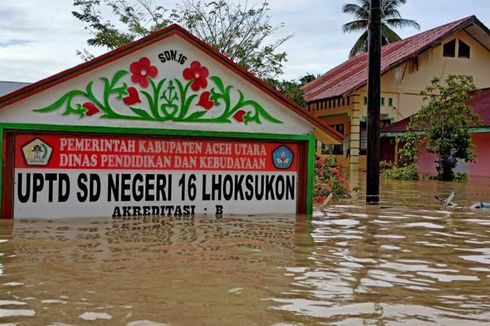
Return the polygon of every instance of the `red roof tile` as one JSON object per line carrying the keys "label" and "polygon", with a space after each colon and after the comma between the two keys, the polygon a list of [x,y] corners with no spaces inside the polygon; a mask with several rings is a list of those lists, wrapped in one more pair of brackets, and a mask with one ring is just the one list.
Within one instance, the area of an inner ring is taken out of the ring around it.
{"label": "red roof tile", "polygon": [[[305,94],[305,98],[308,102],[323,99],[342,96],[363,86],[367,83],[367,63],[368,57],[367,52],[353,57],[306,85],[303,89]],[[420,53],[435,45],[449,34],[475,23],[482,25],[475,16],[470,16],[438,27],[390,44],[383,46],[381,52],[381,71],[384,73],[408,59],[416,56]]]}
{"label": "red roof tile", "polygon": [[490,126],[490,88],[481,90],[467,102],[474,110],[478,114],[480,115],[483,120],[481,124],[483,126]]}
{"label": "red roof tile", "polygon": [[405,132],[411,119],[411,116],[392,124],[391,124],[384,128],[379,131],[382,133],[400,132]]}

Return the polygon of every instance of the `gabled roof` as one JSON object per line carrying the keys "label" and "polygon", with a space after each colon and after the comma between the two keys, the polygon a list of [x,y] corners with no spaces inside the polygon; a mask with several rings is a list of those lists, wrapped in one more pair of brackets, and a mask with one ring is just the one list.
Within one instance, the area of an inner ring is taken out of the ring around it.
{"label": "gabled roof", "polygon": [[326,124],[314,118],[314,116],[304,110],[297,104],[240,66],[236,64],[213,48],[183,28],[176,24],[172,24],[166,28],[155,32],[145,37],[83,63],[42,80],[19,89],[0,97],[0,109],[25,99],[38,93],[96,69],[170,36],[175,35],[180,37],[208,55],[227,68],[246,80],[251,84],[267,95],[271,97],[285,107],[311,124],[315,129],[315,134],[323,138],[322,141],[327,141],[341,143],[344,136]]}
{"label": "gabled roof", "polygon": [[[464,29],[490,51],[490,31],[474,16],[470,16],[465,18],[446,24],[399,41],[391,43],[382,47],[381,52],[381,70],[382,74],[399,65],[408,59],[416,57],[421,53],[430,48],[437,46],[445,38],[449,35]],[[346,95],[367,84],[368,70],[367,71],[368,56],[367,52],[353,57],[308,84],[303,88],[305,95],[307,102]]]}
{"label": "gabled roof", "polygon": [[[490,88],[486,88],[478,91],[472,98],[467,101],[467,104],[473,108],[474,112],[478,114],[482,119],[480,126],[490,126]],[[386,127],[381,130],[381,133],[401,133],[405,132],[412,117],[410,116]]]}
{"label": "gabled roof", "polygon": [[7,81],[0,81],[0,96],[2,96],[12,92],[16,90],[24,87],[30,84],[30,83],[21,82]]}

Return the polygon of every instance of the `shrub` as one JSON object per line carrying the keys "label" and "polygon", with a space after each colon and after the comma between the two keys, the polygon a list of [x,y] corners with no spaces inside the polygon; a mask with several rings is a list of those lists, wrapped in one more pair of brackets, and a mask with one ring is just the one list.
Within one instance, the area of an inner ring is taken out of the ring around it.
{"label": "shrub", "polygon": [[315,173],[314,196],[315,202],[320,203],[332,192],[333,198],[346,198],[350,196],[348,185],[348,181],[343,172],[336,164],[335,159],[331,157],[322,158],[317,156],[315,162]]}
{"label": "shrub", "polygon": [[455,173],[454,174],[453,181],[458,182],[464,182],[468,180],[467,174],[465,173],[461,173],[457,172]]}
{"label": "shrub", "polygon": [[393,168],[383,170],[382,173],[383,177],[394,180],[418,180],[419,178],[417,167],[413,164],[410,164],[405,166],[399,167],[391,167]]}

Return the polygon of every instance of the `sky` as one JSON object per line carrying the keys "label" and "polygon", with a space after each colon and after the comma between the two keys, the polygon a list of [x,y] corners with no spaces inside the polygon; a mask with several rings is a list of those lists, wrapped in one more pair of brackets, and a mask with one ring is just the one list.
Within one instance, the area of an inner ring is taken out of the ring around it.
{"label": "sky", "polygon": [[[35,82],[81,63],[82,59],[75,52],[84,48],[97,55],[108,51],[102,48],[90,48],[85,41],[91,36],[81,23],[72,15],[73,0],[0,0],[0,81]],[[342,5],[356,0],[268,0],[270,9],[269,13],[273,24],[283,23],[284,27],[275,33],[277,37],[293,34],[294,37],[281,46],[280,50],[287,53],[288,61],[284,65],[284,74],[280,79],[294,79],[302,77],[307,73],[321,74],[347,60],[350,49],[360,34],[343,34],[342,25],[352,19],[341,11]],[[406,4],[400,7],[401,17],[416,20],[421,26],[421,31],[411,28],[396,30],[401,37],[407,37],[440,25],[475,14],[486,26],[490,27],[490,0],[407,0]],[[168,0],[154,0],[171,5],[176,1]],[[247,0],[251,3],[260,3],[260,1]]]}

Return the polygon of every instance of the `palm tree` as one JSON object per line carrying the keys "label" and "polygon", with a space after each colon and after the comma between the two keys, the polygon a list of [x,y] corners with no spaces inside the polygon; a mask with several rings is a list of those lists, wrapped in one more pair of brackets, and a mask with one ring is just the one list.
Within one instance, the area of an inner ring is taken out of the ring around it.
{"label": "palm tree", "polygon": [[[352,32],[363,31],[363,33],[354,45],[349,54],[349,57],[362,53],[367,52],[368,48],[368,27],[370,7],[370,0],[357,0],[358,4],[345,4],[342,9],[344,13],[352,14],[356,20],[347,23],[343,25],[343,32]],[[419,25],[416,21],[402,18],[397,8],[401,5],[406,3],[406,0],[381,0],[381,19],[382,23],[381,27],[382,35],[382,46],[401,39],[401,37],[391,29],[394,28],[413,27],[417,29],[421,29]]]}

